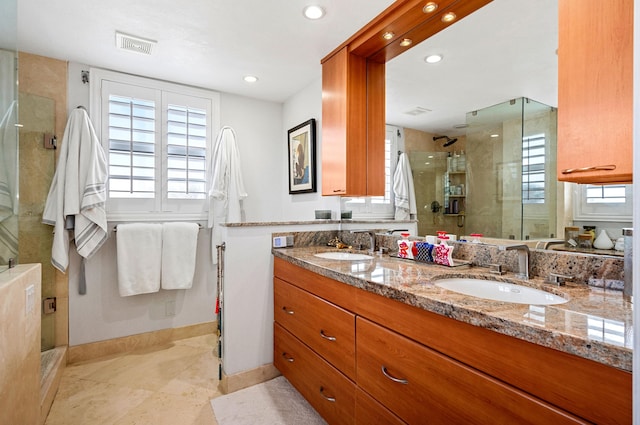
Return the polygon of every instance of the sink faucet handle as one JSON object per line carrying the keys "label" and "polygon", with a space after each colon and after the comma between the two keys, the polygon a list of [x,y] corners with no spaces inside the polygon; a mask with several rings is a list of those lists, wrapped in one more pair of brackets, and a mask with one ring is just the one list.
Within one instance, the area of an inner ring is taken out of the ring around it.
{"label": "sink faucet handle", "polygon": [[489,264],[489,272],[493,274],[494,274],[502,275],[506,273],[502,270],[502,265],[500,264]]}
{"label": "sink faucet handle", "polygon": [[573,280],[575,276],[554,273],[550,273],[547,282],[550,283],[560,286],[564,285],[566,281]]}

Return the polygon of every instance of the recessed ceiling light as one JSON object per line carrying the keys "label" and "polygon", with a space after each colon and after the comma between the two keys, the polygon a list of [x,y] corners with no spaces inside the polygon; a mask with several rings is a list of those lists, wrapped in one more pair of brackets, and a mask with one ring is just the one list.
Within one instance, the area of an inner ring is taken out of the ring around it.
{"label": "recessed ceiling light", "polygon": [[493,138],[498,138],[499,136],[499,134],[491,134],[490,137]]}
{"label": "recessed ceiling light", "polygon": [[402,47],[406,47],[412,44],[412,40],[407,38],[405,38],[400,42],[400,46]]}
{"label": "recessed ceiling light", "polygon": [[428,2],[423,8],[423,12],[426,13],[431,13],[435,11],[438,7],[438,5],[434,2]]}
{"label": "recessed ceiling light", "polygon": [[309,19],[314,20],[322,18],[325,14],[325,12],[323,8],[319,6],[315,5],[309,5],[304,8],[303,11],[304,16]]}
{"label": "recessed ceiling light", "polygon": [[441,17],[442,22],[448,23],[454,21],[456,18],[457,17],[455,13],[451,12],[449,12],[445,14]]}
{"label": "recessed ceiling light", "polygon": [[258,81],[258,78],[255,76],[251,75],[247,75],[243,77],[244,81],[248,83],[254,83]]}
{"label": "recessed ceiling light", "polygon": [[390,40],[396,35],[392,32],[385,32],[384,34],[383,32],[382,38],[386,40]]}
{"label": "recessed ceiling light", "polygon": [[430,63],[435,63],[440,62],[443,58],[443,56],[439,54],[432,54],[434,55],[430,55],[425,58],[425,62]]}

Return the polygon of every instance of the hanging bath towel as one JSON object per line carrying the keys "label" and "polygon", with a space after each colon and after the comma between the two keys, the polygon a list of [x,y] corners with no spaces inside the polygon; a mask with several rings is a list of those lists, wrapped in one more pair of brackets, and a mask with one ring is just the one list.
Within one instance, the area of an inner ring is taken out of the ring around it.
{"label": "hanging bath towel", "polygon": [[216,246],[222,242],[220,232],[219,224],[226,222],[239,222],[243,221],[242,200],[248,196],[245,190],[242,176],[239,152],[236,141],[236,134],[231,127],[225,126],[220,131],[216,140],[210,168],[211,172],[210,185],[208,193],[210,201],[208,227],[212,229],[212,244],[211,248],[212,262],[217,264]]}
{"label": "hanging bath towel", "polygon": [[107,165],[105,153],[97,137],[88,115],[84,109],[74,109],[71,113],[66,126],[61,145],[60,154],[43,213],[43,223],[54,226],[54,234],[52,250],[52,264],[62,272],[66,271],[69,261],[69,245],[70,237],[69,230],[73,229],[77,252],[84,258],[90,258],[103,244],[108,237],[105,206],[106,198]]}
{"label": "hanging bath towel", "polygon": [[162,224],[148,223],[132,223],[128,224],[119,224],[117,228],[117,266],[119,293],[121,297],[149,293],[158,292],[160,288],[162,251]]}
{"label": "hanging bath towel", "polygon": [[197,223],[193,223],[177,222],[178,223],[164,223],[162,235],[162,258],[161,285],[162,289],[188,289],[192,287],[196,263],[197,242],[199,227]]}
{"label": "hanging bath towel", "polygon": [[393,183],[393,187],[395,198],[395,220],[407,220],[411,219],[411,215],[415,216],[417,212],[414,188],[412,173],[408,157],[406,153],[402,153],[399,158],[394,175]]}

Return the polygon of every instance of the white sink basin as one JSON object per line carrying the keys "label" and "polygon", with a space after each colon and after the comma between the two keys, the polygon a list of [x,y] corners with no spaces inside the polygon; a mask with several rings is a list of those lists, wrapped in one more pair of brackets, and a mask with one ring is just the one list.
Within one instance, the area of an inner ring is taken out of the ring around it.
{"label": "white sink basin", "polygon": [[317,257],[328,259],[336,260],[351,261],[366,260],[374,258],[369,255],[357,253],[343,252],[325,252],[323,253],[319,253],[313,254]]}
{"label": "white sink basin", "polygon": [[522,304],[547,305],[552,305],[566,303],[566,299],[551,293],[533,288],[515,284],[495,281],[471,278],[448,278],[436,281],[436,285],[442,288],[467,295],[498,301]]}

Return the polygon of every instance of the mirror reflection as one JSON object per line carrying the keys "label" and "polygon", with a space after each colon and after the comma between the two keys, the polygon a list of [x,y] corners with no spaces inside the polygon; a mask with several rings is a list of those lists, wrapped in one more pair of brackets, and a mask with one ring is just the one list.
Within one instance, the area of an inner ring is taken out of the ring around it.
{"label": "mirror reflection", "polygon": [[[563,184],[557,184],[555,172],[557,81],[557,0],[538,2],[495,0],[483,8],[387,63],[387,123],[401,129],[404,136],[398,147],[408,154],[414,175],[420,235],[433,234],[438,230],[464,235],[479,233],[495,238],[536,239],[557,237],[564,223],[557,223],[558,199],[564,203]],[[439,54],[442,59],[435,64],[425,58]]]}

